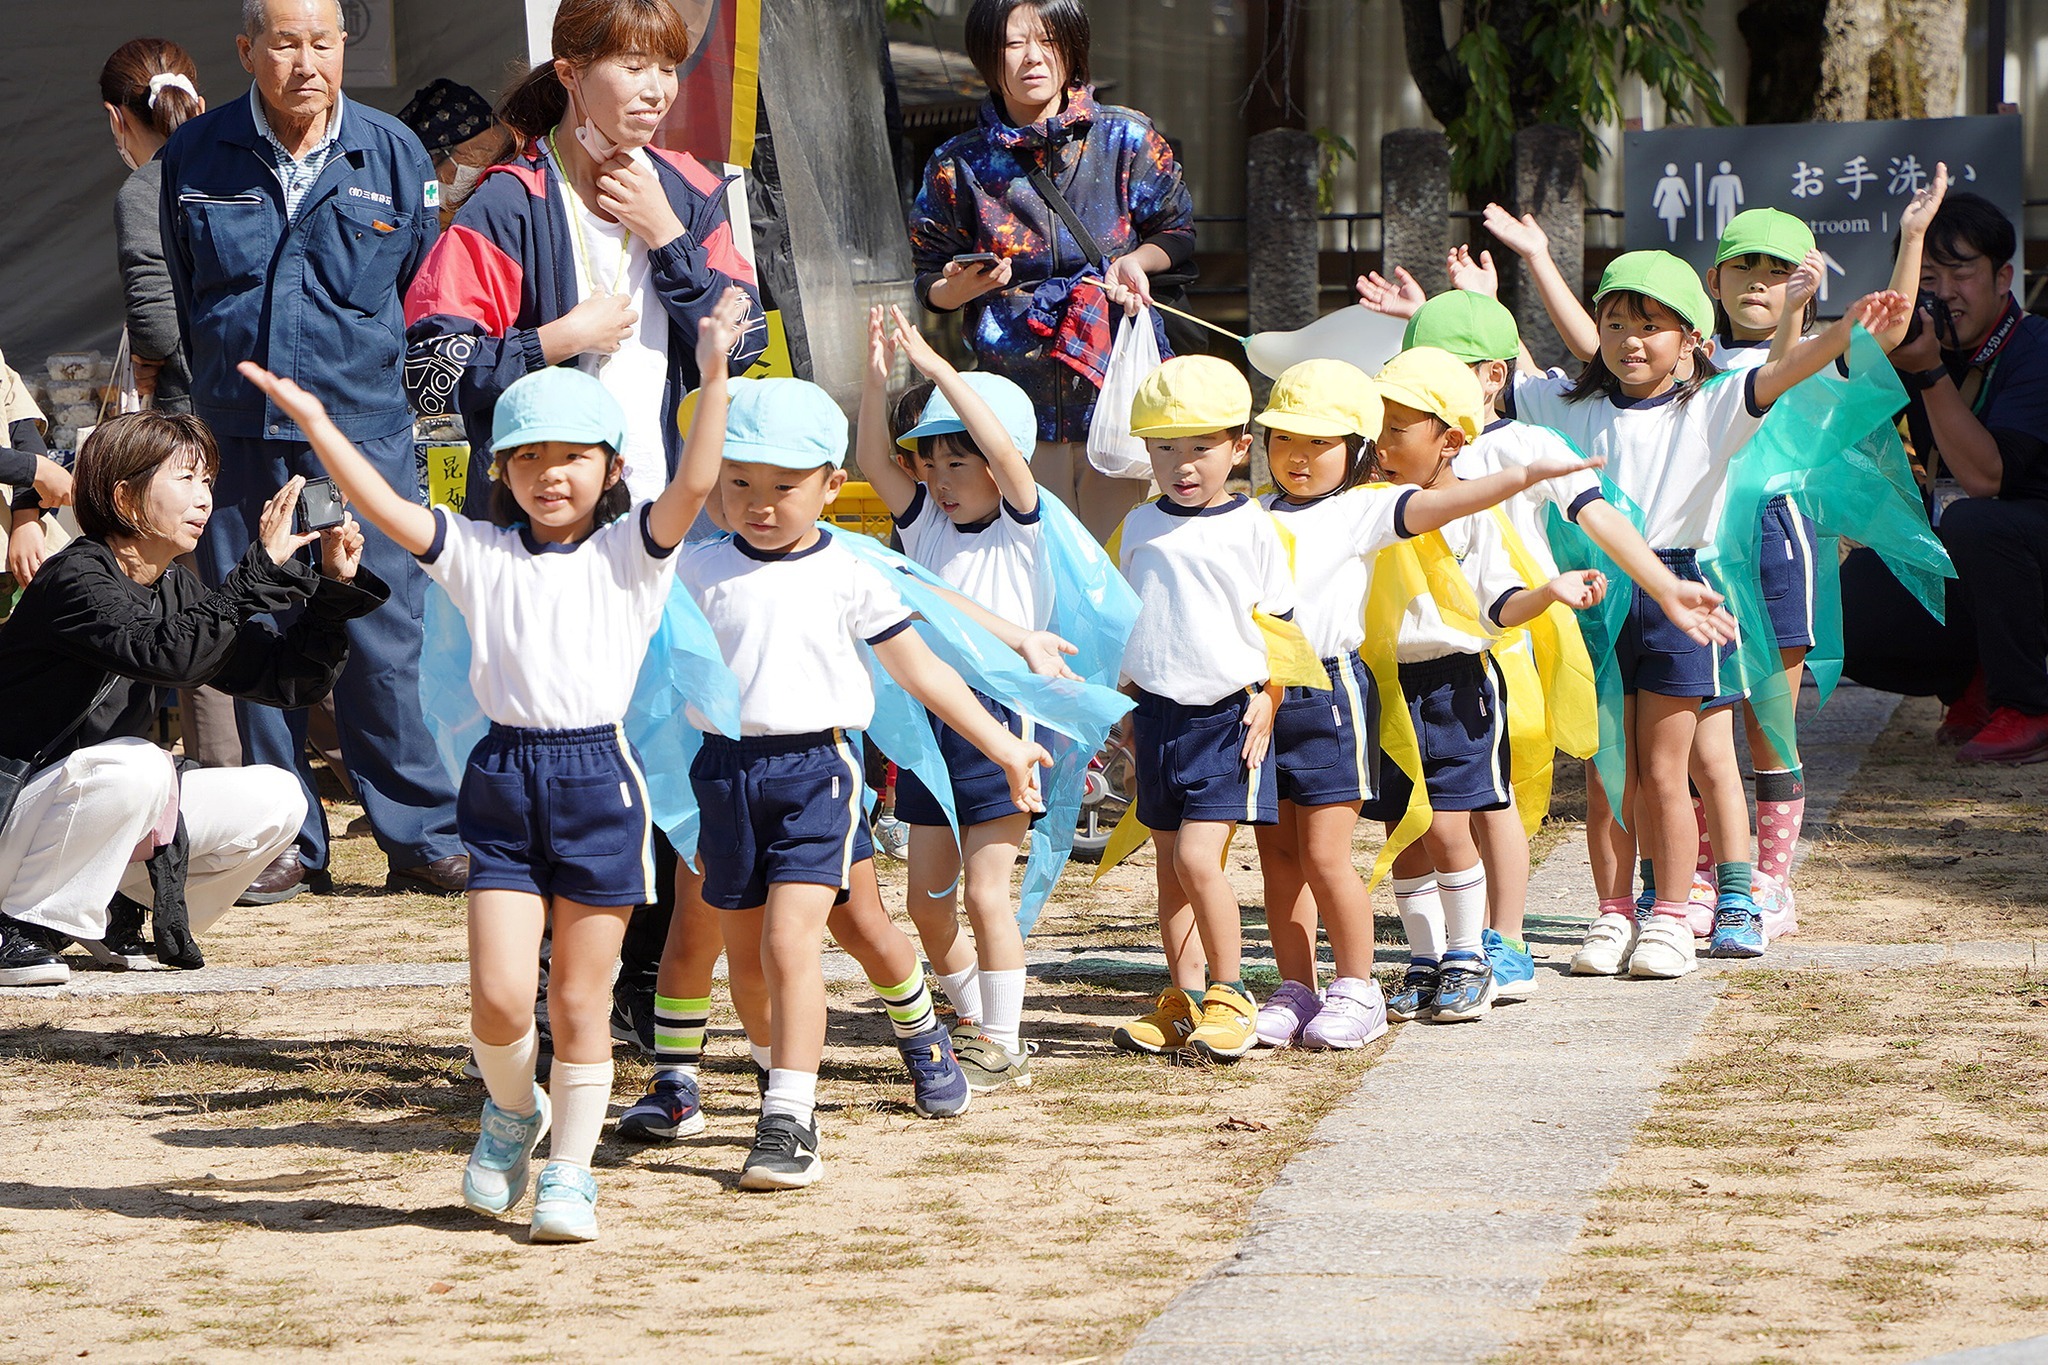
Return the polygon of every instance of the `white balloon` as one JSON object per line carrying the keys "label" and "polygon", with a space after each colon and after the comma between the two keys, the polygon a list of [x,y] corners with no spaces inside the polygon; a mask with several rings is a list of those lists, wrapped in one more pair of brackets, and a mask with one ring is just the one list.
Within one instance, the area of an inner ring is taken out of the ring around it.
{"label": "white balloon", "polygon": [[1244,341],[1250,363],[1265,375],[1276,378],[1293,365],[1312,359],[1337,359],[1352,364],[1373,375],[1401,350],[1407,323],[1355,304],[1338,309],[1304,328],[1286,332],[1260,332]]}

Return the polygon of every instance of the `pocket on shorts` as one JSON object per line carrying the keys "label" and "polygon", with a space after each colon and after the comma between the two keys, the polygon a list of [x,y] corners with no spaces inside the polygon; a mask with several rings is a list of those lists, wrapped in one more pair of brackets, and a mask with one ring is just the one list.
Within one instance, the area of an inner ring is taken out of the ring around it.
{"label": "pocket on shorts", "polygon": [[1422,728],[1423,757],[1433,760],[1465,758],[1488,750],[1493,742],[1495,700],[1489,687],[1464,686],[1434,689],[1423,697],[1418,705]]}
{"label": "pocket on shorts", "polygon": [[465,771],[458,792],[457,815],[458,834],[466,844],[484,847],[524,848],[530,843],[526,783],[519,774],[486,772],[471,768]]}
{"label": "pocket on shorts", "polygon": [[557,779],[548,785],[549,837],[552,854],[559,859],[612,856],[624,852],[645,835],[648,818],[638,788],[628,777],[585,777]]}
{"label": "pocket on shorts", "polygon": [[1803,590],[1805,575],[1803,567],[1797,560],[1795,543],[1774,528],[1760,538],[1758,561],[1758,576],[1761,595],[1768,601],[1778,601]]}
{"label": "pocket on shorts", "polygon": [[1183,787],[1230,777],[1242,770],[1241,750],[1244,731],[1239,716],[1226,712],[1189,726],[1172,743],[1173,769]]}

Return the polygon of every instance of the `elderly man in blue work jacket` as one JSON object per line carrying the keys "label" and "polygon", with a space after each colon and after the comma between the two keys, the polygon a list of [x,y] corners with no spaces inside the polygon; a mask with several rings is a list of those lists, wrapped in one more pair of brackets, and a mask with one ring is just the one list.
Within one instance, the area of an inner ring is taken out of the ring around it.
{"label": "elderly man in blue work jacket", "polygon": [[[401,493],[419,495],[410,409],[403,383],[404,291],[437,234],[438,178],[416,137],[396,119],[345,99],[340,91],[345,33],[337,0],[244,0],[240,58],[254,79],[250,92],[184,124],[163,151],[163,233],[191,369],[193,405],[219,438],[221,461],[214,514],[199,550],[202,570],[217,584],[235,568],[255,537],[261,506],[294,474],[320,478],[322,471],[298,428],[235,372],[238,361],[253,359],[317,394],[342,429]],[[404,551],[367,525],[364,563],[392,587],[389,603],[350,625],[351,659],[333,695],[342,756],[388,862],[392,889],[461,890],[468,872],[455,824],[455,794],[423,719],[417,690],[425,578]],[[244,899],[266,902],[329,886],[327,832],[306,754],[306,714],[237,703],[246,761],[298,771],[307,788],[309,813],[297,842],[264,872]]]}

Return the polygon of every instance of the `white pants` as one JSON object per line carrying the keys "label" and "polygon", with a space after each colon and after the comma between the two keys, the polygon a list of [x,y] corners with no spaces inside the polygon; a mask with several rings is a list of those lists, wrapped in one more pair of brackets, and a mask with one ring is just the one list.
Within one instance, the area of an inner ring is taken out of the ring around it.
{"label": "white pants", "polygon": [[[0,839],[0,913],[83,940],[100,940],[106,932],[108,905],[117,889],[147,906],[154,898],[145,865],[128,861],[140,840],[155,824],[169,800],[173,770],[163,754],[145,739],[124,738],[81,749],[29,780]],[[186,897],[191,930],[200,934],[218,920],[278,853],[291,843],[307,811],[298,777],[273,766],[193,770],[182,777],[179,809],[187,830],[190,852]]]}

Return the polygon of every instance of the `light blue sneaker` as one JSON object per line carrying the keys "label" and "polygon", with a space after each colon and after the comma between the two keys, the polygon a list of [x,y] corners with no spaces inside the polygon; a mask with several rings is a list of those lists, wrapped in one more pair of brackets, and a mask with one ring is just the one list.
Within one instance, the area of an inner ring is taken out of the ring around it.
{"label": "light blue sneaker", "polygon": [[1537,986],[1533,956],[1525,949],[1512,948],[1503,937],[1492,929],[1485,929],[1482,936],[1483,945],[1492,971],[1497,997],[1505,1001],[1524,1001],[1532,996]]}
{"label": "light blue sneaker", "polygon": [[1472,1021],[1482,1018],[1489,1011],[1496,996],[1496,990],[1487,957],[1464,950],[1454,950],[1446,953],[1442,960],[1435,1008],[1430,1017],[1431,1022],[1443,1024]]}
{"label": "light blue sneaker", "polygon": [[463,1205],[476,1212],[493,1216],[503,1215],[524,1197],[531,1155],[550,1126],[550,1106],[546,1092],[535,1086],[536,1109],[530,1116],[512,1116],[487,1099],[482,1110],[479,1136],[468,1161],[462,1183]]}
{"label": "light blue sneaker", "polygon": [[597,1190],[593,1175],[587,1168],[564,1161],[550,1161],[543,1169],[537,1183],[529,1239],[538,1243],[589,1242],[599,1236],[595,1208]]}
{"label": "light blue sneaker", "polygon": [[1751,896],[1740,892],[1724,895],[1718,899],[1714,924],[1707,955],[1713,958],[1749,959],[1762,956],[1766,948],[1761,911]]}

